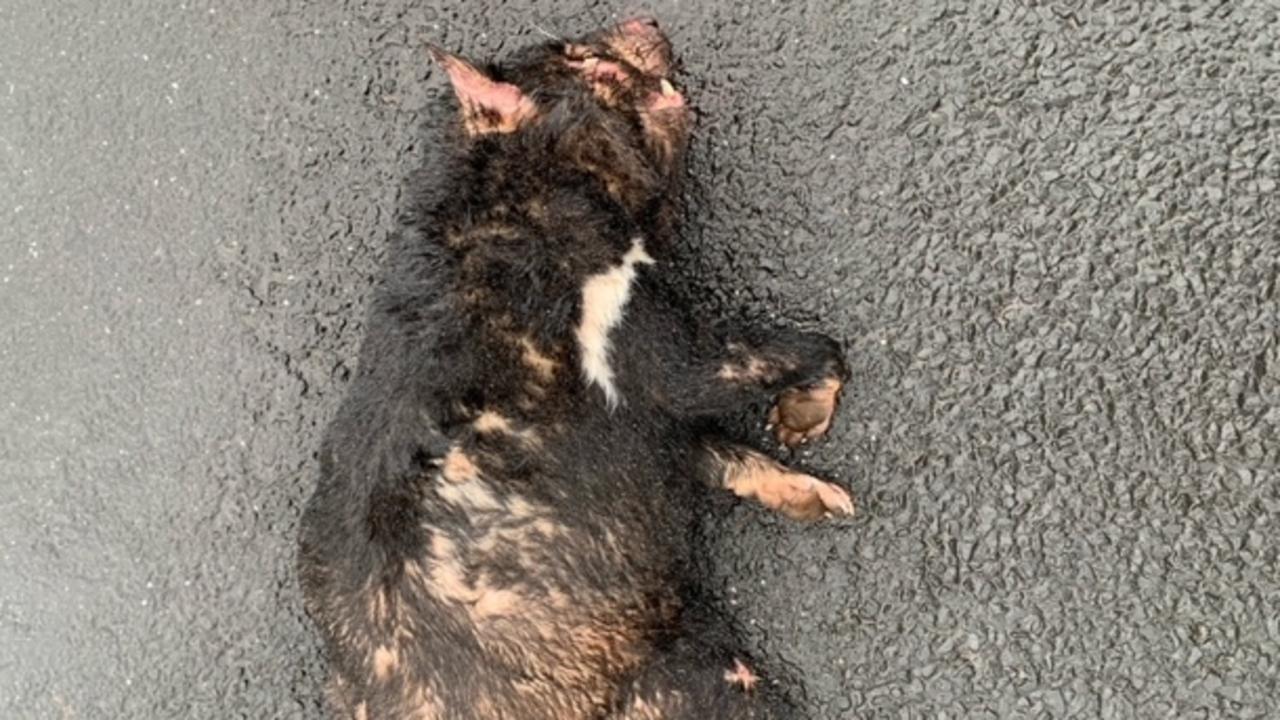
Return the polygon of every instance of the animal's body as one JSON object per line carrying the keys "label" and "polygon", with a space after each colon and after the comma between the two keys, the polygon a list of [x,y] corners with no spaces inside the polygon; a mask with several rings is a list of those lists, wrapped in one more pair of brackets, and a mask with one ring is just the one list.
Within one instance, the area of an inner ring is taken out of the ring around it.
{"label": "animal's body", "polygon": [[670,47],[653,22],[638,19],[573,43],[552,43],[525,51],[506,65],[482,69],[438,52],[462,113],[454,141],[441,144],[416,185],[373,303],[358,370],[321,450],[321,477],[302,521],[300,572],[309,611],[326,640],[332,675],[330,697],[335,715],[357,718],[685,719],[761,717],[765,713],[730,633],[712,618],[687,612],[692,529],[703,495],[724,489],[804,519],[853,512],[847,493],[720,436],[720,420],[754,404],[767,409],[779,440],[791,445],[822,435],[830,424],[845,371],[838,346],[823,336],[793,332],[725,337],[706,332],[654,282],[666,269],[678,211],[678,180],[691,117],[670,81]]}

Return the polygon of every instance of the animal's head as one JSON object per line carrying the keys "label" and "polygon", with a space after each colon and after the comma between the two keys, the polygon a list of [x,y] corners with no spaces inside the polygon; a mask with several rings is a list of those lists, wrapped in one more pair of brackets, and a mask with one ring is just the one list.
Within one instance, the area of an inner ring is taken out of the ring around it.
{"label": "animal's head", "polygon": [[690,108],[669,77],[673,69],[672,46],[653,19],[636,18],[576,40],[550,42],[525,49],[503,64],[478,66],[456,56],[433,49],[436,60],[447,73],[459,103],[462,132],[472,144],[522,156],[529,161],[564,164],[600,178],[608,192],[629,207],[650,202],[655,194],[667,191],[679,170],[692,122]]}

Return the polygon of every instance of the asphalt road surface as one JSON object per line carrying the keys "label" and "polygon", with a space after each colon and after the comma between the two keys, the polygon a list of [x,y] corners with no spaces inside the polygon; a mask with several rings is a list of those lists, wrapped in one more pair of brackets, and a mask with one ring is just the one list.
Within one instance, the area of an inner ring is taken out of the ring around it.
{"label": "asphalt road surface", "polygon": [[0,718],[317,718],[324,666],[301,606],[292,562],[299,511],[314,482],[316,442],[350,375],[373,275],[443,81],[420,50],[429,41],[482,58],[552,34],[575,34],[643,8],[660,16],[684,58],[679,83],[700,112],[681,288],[705,288],[704,312],[780,318],[843,338],[855,378],[832,436],[794,460],[852,485],[861,503],[855,520],[803,528],[732,502],[709,518],[707,575],[760,654],[815,718],[1268,718],[1280,704],[1280,7],[1274,0],[1091,3],[1078,0],[661,2],[644,7],[574,2],[209,2],[8,0],[0,19]]}

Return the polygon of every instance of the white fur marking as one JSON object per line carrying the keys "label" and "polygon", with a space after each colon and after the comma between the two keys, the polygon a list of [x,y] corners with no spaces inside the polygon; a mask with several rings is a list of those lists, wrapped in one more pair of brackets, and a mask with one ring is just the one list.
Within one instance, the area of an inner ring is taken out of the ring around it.
{"label": "white fur marking", "polygon": [[588,278],[582,288],[582,317],[577,333],[582,359],[582,371],[587,382],[597,384],[605,394],[607,407],[613,408],[619,403],[619,395],[613,381],[614,375],[609,363],[610,340],[609,333],[621,321],[623,310],[629,298],[637,264],[653,264],[653,260],[644,249],[642,239],[637,238],[618,266]]}

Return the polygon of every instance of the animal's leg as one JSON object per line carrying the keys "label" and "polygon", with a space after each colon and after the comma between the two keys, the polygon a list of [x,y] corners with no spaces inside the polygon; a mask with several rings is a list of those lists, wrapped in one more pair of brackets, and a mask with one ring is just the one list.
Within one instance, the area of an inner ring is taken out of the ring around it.
{"label": "animal's leg", "polygon": [[750,498],[771,509],[798,520],[812,520],[834,515],[853,515],[855,505],[848,492],[834,484],[788,468],[760,452],[740,446],[708,441],[700,450],[700,468],[705,480],[714,485],[728,490],[741,497]]}
{"label": "animal's leg", "polygon": [[819,437],[829,430],[848,373],[838,344],[829,337],[815,333],[779,332],[767,341],[755,343],[736,341],[727,343],[717,357],[697,363],[691,372],[684,373],[674,393],[677,406],[686,417],[713,417],[735,413],[748,406],[770,404],[768,422],[780,442],[793,447]]}

